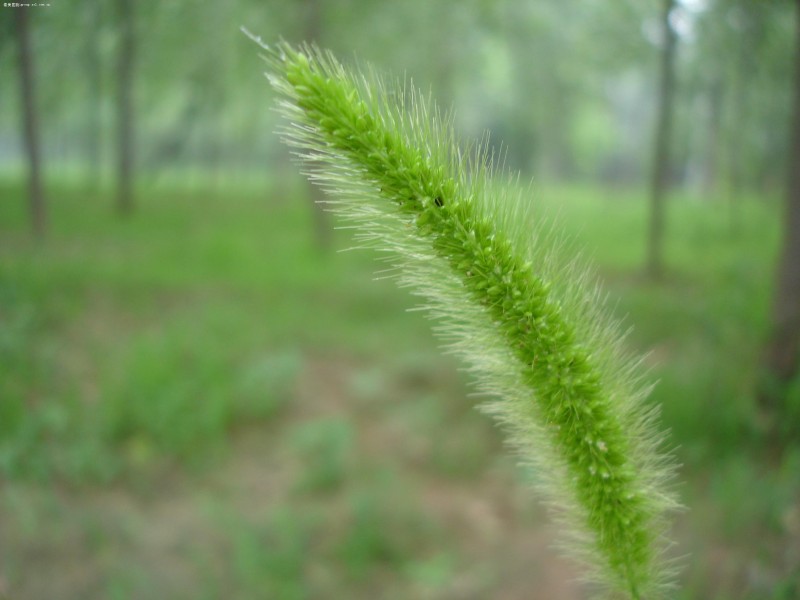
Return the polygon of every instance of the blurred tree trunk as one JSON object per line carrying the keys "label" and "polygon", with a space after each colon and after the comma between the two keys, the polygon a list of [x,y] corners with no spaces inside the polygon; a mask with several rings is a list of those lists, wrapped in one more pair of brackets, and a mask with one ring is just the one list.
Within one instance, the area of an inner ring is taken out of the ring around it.
{"label": "blurred tree trunk", "polygon": [[[313,222],[314,239],[317,248],[323,251],[329,251],[331,244],[331,237],[332,227],[330,215],[323,209],[325,197],[321,189],[306,180],[305,185],[310,197]],[[303,34],[306,42],[320,44],[320,40],[322,28],[322,0],[305,0],[302,7],[305,11],[304,28]]]}
{"label": "blurred tree trunk", "polygon": [[651,205],[647,260],[647,274],[654,279],[662,277],[663,272],[664,199],[668,188],[670,171],[669,151],[672,123],[674,88],[674,65],[676,42],[676,35],[670,24],[669,19],[675,0],[663,0],[663,6],[661,18],[662,36],[662,43],[660,65],[660,77],[657,122],[655,135],[651,185]]}
{"label": "blurred tree trunk", "polygon": [[208,122],[209,135],[208,139],[209,161],[212,178],[213,189],[218,192],[222,190],[225,182],[225,159],[226,155],[225,132],[225,111],[228,87],[223,80],[218,77],[216,73],[227,73],[231,71],[230,45],[225,43],[226,39],[224,29],[215,24],[225,22],[226,13],[231,9],[227,3],[215,2],[209,13],[214,20],[207,39],[213,42],[217,49],[213,56],[208,58],[208,64],[212,71],[207,92],[209,109]]}
{"label": "blurred tree trunk", "polygon": [[41,181],[38,114],[36,108],[35,82],[33,58],[31,50],[28,7],[18,7],[11,10],[14,15],[18,42],[18,64],[20,80],[22,119],[22,134],[27,158],[29,179],[28,183],[29,205],[33,234],[40,238],[45,235],[46,225],[46,213],[45,200]]}
{"label": "blurred tree trunk", "polygon": [[722,118],[722,106],[724,91],[722,80],[718,78],[712,81],[708,94],[708,118],[706,134],[706,153],[702,184],[703,194],[707,200],[714,198],[718,194],[720,133]]}
{"label": "blurred tree trunk", "polygon": [[132,185],[134,153],[132,93],[133,67],[135,44],[133,2],[129,0],[117,0],[119,39],[117,74],[118,80],[117,100],[118,170],[117,211],[123,215],[131,213],[133,209],[133,194]]}
{"label": "blurred tree trunk", "polygon": [[101,119],[102,107],[101,103],[102,87],[102,68],[99,44],[99,34],[102,17],[102,3],[88,7],[86,16],[88,28],[85,39],[84,56],[87,79],[86,104],[86,147],[90,187],[97,188],[101,174]]}
{"label": "blurred tree trunk", "polygon": [[555,70],[551,74],[551,90],[553,102],[546,124],[548,147],[550,154],[551,172],[558,181],[568,181],[576,175],[572,159],[573,154],[568,137],[570,129],[571,109],[571,95],[568,84],[560,73]]}
{"label": "blurred tree trunk", "polygon": [[[436,55],[433,70],[435,78],[433,90],[437,99],[437,103],[441,109],[445,111],[452,110],[457,99],[457,79],[456,74],[459,57],[459,47],[457,41],[447,36],[439,36],[433,46]],[[432,14],[433,22],[443,23],[453,18],[453,2],[442,1],[437,3],[432,3]]]}
{"label": "blurred tree trunk", "polygon": [[755,67],[751,61],[751,46],[752,42],[749,32],[745,31],[741,36],[747,35],[738,46],[734,67],[734,76],[732,90],[731,122],[729,126],[731,133],[728,137],[728,166],[727,181],[729,230],[734,237],[740,230],[739,216],[742,191],[746,186],[745,149],[747,145],[747,133],[752,118],[748,109],[750,90],[750,78],[752,71]]}
{"label": "blurred tree trunk", "polygon": [[787,163],[788,177],[786,189],[783,243],[777,272],[776,293],[773,306],[773,330],[766,349],[766,367],[768,380],[760,392],[760,402],[767,415],[774,433],[786,432],[785,426],[793,427],[795,434],[800,429],[800,425],[795,420],[799,415],[789,415],[788,385],[800,375],[800,0],[796,0],[796,53],[794,61],[794,92],[790,132],[789,159]]}

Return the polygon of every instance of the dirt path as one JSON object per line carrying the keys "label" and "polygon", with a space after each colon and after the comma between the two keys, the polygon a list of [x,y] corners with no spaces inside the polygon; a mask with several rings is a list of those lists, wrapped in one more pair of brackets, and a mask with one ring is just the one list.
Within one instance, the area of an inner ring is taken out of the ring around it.
{"label": "dirt path", "polygon": [[[330,357],[311,359],[297,385],[293,403],[277,421],[237,430],[227,452],[198,473],[163,464],[112,486],[94,488],[6,484],[2,494],[3,525],[0,529],[1,591],[14,600],[118,598],[285,598],[491,598],[503,600],[578,600],[583,597],[573,579],[576,571],[552,550],[553,533],[530,494],[519,483],[491,425],[468,407],[460,407],[460,382],[438,372],[403,368],[387,373]],[[334,440],[344,430],[342,446],[328,449],[342,454],[333,483],[308,488],[303,483],[315,457],[303,440],[316,434],[325,453],[328,436]],[[448,472],[459,459],[459,446],[437,445],[430,435],[447,436],[444,420],[453,435],[463,436],[496,454],[482,458],[466,472]],[[408,389],[436,389],[445,386],[446,396],[415,405]],[[373,501],[365,506],[379,516],[359,530],[364,497]],[[303,538],[300,551],[292,555],[292,536]]]}

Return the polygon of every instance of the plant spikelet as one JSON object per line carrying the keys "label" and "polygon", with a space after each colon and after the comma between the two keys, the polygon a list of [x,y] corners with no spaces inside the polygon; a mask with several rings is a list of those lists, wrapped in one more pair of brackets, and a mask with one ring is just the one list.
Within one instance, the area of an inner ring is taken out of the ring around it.
{"label": "plant spikelet", "polygon": [[543,491],[564,529],[567,552],[586,562],[587,578],[611,595],[636,599],[661,597],[670,584],[672,573],[664,554],[667,547],[665,514],[676,505],[667,485],[673,471],[671,458],[660,450],[663,440],[654,425],[656,410],[643,403],[648,391],[640,379],[638,361],[627,355],[618,326],[608,315],[600,292],[578,263],[560,260],[557,237],[533,219],[529,192],[496,167],[485,142],[467,150],[457,144],[450,121],[440,116],[433,103],[411,86],[388,83],[374,74],[346,70],[333,56],[308,46],[296,49],[284,43],[265,48],[269,82],[279,95],[278,110],[288,120],[282,135],[305,162],[310,178],[327,190],[330,209],[356,228],[359,242],[387,253],[401,284],[420,297],[448,348],[466,360],[480,390],[491,396],[484,408],[500,422],[523,459],[536,467]]}

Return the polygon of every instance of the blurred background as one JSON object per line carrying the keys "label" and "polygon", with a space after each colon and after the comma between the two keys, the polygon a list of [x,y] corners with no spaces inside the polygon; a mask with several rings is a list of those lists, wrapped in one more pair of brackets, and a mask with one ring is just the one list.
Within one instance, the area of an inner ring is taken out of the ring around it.
{"label": "blurred background", "polygon": [[681,467],[679,493],[688,510],[674,519],[675,556],[687,556],[675,599],[800,599],[800,384],[795,347],[776,341],[776,305],[792,308],[791,286],[775,285],[798,261],[789,260],[788,204],[787,176],[800,162],[789,154],[799,7],[793,1],[741,0],[452,0],[391,2],[362,0],[50,1],[26,8],[3,2],[0,16],[0,598],[275,598],[583,599],[588,591],[573,582],[580,571],[551,547],[558,534],[528,485],[537,475],[518,466],[454,360],[442,354],[410,295],[373,275],[381,267],[368,252],[338,252],[354,242],[325,212],[274,132],[278,124],[256,45],[238,31],[242,24],[265,40],[315,41],[351,64],[360,60],[413,81],[455,112],[456,127],[466,140],[491,132],[491,142],[533,186],[537,207],[553,216],[596,265],[616,313],[632,330],[628,344],[643,355]]}

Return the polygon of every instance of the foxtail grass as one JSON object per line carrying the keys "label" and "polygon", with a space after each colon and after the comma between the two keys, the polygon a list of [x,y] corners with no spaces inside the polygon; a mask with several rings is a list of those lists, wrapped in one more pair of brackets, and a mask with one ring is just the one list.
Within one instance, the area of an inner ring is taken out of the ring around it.
{"label": "foxtail grass", "polygon": [[559,234],[537,220],[530,190],[498,166],[485,141],[468,146],[458,144],[451,119],[443,116],[432,101],[408,83],[387,81],[368,69],[347,69],[330,54],[309,46],[263,45],[268,80],[278,95],[277,110],[287,119],[281,133],[303,163],[311,180],[326,189],[328,207],[355,230],[360,245],[382,252],[399,284],[419,297],[445,347],[465,360],[480,390],[490,398],[482,407],[499,421],[522,459],[536,468],[538,485],[562,528],[566,553],[584,562],[586,576],[601,593],[638,600],[662,597],[673,581],[672,568],[665,555],[669,544],[667,515],[677,504],[668,484],[675,470],[656,424],[657,409],[646,402],[649,388],[641,375],[640,360],[627,352],[619,323],[610,316],[602,292],[579,260],[564,260]]}

